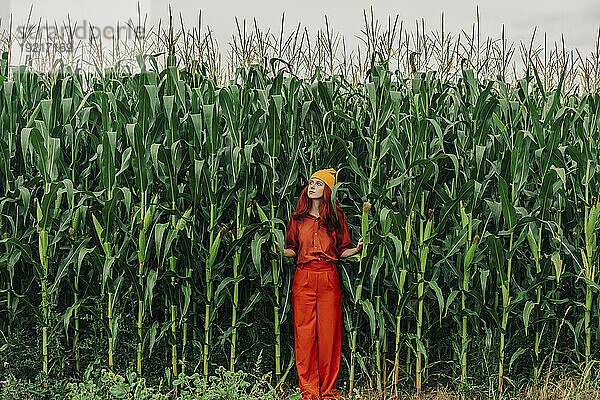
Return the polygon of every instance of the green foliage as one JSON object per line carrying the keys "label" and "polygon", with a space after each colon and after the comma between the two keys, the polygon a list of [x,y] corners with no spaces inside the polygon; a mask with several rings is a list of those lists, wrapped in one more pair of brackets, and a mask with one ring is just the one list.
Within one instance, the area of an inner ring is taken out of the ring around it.
{"label": "green foliage", "polygon": [[[182,385],[181,394],[181,399],[217,400],[222,399],[257,400],[275,400],[281,398],[275,389],[268,389],[268,381],[259,381],[253,384],[247,381],[248,377],[247,373],[241,371],[233,372],[226,370],[223,366],[216,369],[216,375],[210,377],[208,382],[198,374],[194,374],[190,376],[185,376],[181,375],[174,381],[174,385]],[[290,400],[298,400],[302,397],[298,388],[289,397]]]}
{"label": "green foliage", "polygon": [[[175,395],[174,390],[164,386],[162,382],[155,386],[148,386],[145,378],[137,376],[136,372],[130,372],[124,376],[103,369],[99,371],[88,371],[88,379],[82,382],[57,382],[49,386],[44,386],[42,380],[28,381],[11,376],[7,383],[0,385],[0,400],[58,399],[79,400],[112,400],[117,399],[140,400],[165,400],[169,399],[190,400],[219,400],[223,399],[240,400],[275,400],[281,398],[274,389],[269,387],[268,382],[263,379],[252,383],[248,380],[249,374],[239,371],[233,373],[220,366],[216,371],[216,375],[209,378],[208,382],[198,374],[187,376],[181,373],[173,383],[181,387],[180,393]],[[298,400],[302,397],[297,389],[287,397],[291,400]]]}
{"label": "green foliage", "polygon": [[13,377],[9,377],[7,384],[0,384],[0,400],[22,400],[49,399],[55,400],[63,399],[64,397],[62,389],[58,384],[54,385],[44,386],[43,381],[40,379],[32,381],[24,380],[19,380]]}
{"label": "green foliage", "polygon": [[95,379],[90,379],[82,383],[70,383],[66,385],[65,392],[65,399],[74,400],[128,399],[135,400],[166,400],[170,397],[165,393],[161,393],[161,387],[155,388],[146,386],[146,380],[137,376],[134,372],[130,372],[126,378],[104,369],[100,371],[100,376]]}

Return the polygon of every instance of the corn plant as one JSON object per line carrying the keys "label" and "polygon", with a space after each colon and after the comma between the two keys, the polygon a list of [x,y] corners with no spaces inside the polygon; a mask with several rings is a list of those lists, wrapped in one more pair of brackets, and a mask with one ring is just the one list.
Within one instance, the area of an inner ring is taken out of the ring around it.
{"label": "corn plant", "polygon": [[[233,174],[230,175],[229,186],[236,194],[235,230],[234,237],[236,241],[241,241],[250,221],[252,207],[251,199],[255,197],[257,189],[251,192],[251,186],[254,181],[251,176],[252,148],[257,145],[250,142],[256,137],[261,126],[257,117],[263,114],[263,110],[254,106],[257,92],[248,80],[248,76],[245,70],[240,69],[239,73],[244,85],[222,89],[219,93],[219,101],[224,114],[229,138],[229,155]],[[242,260],[242,246],[237,246],[233,256],[232,267],[233,290],[232,299],[231,330],[231,344],[229,358],[229,368],[231,372],[235,371],[238,328],[242,315],[238,315],[240,304],[240,282],[246,273]]]}

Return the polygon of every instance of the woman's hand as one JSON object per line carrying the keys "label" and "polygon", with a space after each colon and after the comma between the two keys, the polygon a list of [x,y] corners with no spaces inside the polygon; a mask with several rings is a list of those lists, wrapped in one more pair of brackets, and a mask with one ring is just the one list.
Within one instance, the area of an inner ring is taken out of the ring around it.
{"label": "woman's hand", "polygon": [[[292,249],[285,249],[284,247],[283,256],[286,257],[296,257],[296,252]],[[275,238],[274,241],[277,251],[278,255],[280,252],[280,246],[277,240]]]}
{"label": "woman's hand", "polygon": [[363,246],[363,238],[360,238],[358,241],[356,248],[356,251],[357,253],[361,251]]}

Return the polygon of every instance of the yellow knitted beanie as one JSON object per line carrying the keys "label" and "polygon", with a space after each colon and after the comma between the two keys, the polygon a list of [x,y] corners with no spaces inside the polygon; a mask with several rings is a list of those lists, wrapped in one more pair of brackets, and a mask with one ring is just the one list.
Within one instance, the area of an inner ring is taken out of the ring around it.
{"label": "yellow knitted beanie", "polygon": [[335,185],[335,177],[336,171],[332,168],[327,168],[329,169],[325,169],[319,170],[317,171],[312,174],[309,180],[313,178],[317,178],[321,180],[332,190],[334,185]]}

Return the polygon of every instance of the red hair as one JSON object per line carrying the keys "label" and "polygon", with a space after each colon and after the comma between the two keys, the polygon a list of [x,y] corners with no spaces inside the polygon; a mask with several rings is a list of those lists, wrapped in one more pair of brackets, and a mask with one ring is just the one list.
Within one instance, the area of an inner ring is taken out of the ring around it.
{"label": "red hair", "polygon": [[[324,185],[323,194],[323,199],[319,208],[319,214],[328,232],[337,231],[341,229],[341,225],[340,220],[345,219],[345,215],[339,204],[339,200],[337,197],[335,203],[338,216],[335,218],[332,204],[331,203],[331,197],[332,193],[330,188],[326,185]],[[308,185],[302,190],[297,203],[296,209],[292,214],[292,218],[298,219],[302,219],[309,213],[311,206],[311,200],[308,196]]]}

